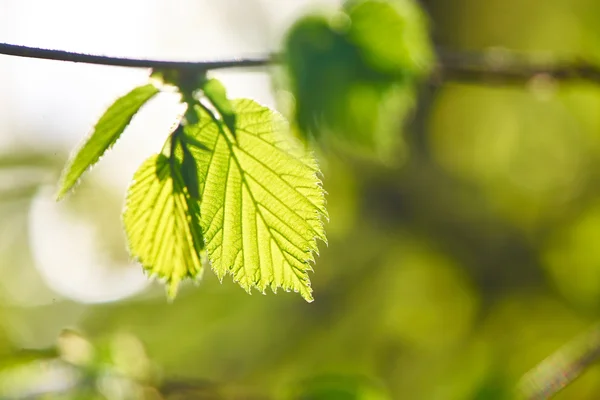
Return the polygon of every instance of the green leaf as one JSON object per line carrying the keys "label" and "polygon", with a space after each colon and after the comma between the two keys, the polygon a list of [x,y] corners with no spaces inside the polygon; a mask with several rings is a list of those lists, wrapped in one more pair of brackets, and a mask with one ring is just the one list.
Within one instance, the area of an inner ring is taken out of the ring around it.
{"label": "green leaf", "polygon": [[235,119],[236,117],[231,103],[227,96],[225,87],[221,83],[221,82],[215,79],[207,79],[203,85],[202,90],[206,97],[219,113],[228,129],[235,135]]}
{"label": "green leaf", "polygon": [[403,118],[413,105],[414,91],[419,78],[429,71],[433,57],[428,39],[427,26],[417,5],[409,0],[384,1],[380,0],[349,1],[340,16],[333,18],[328,16],[310,15],[299,20],[288,32],[285,43],[286,64],[291,91],[295,98],[295,121],[302,138],[315,141],[324,147],[340,148],[368,156],[372,155],[388,158],[395,148]]}
{"label": "green leaf", "polygon": [[181,173],[181,165],[179,160],[161,154],[153,156],[146,160],[134,175],[134,181],[129,189],[123,219],[131,253],[136,257],[150,274],[165,279],[168,286],[168,293],[171,298],[175,296],[178,284],[185,278],[200,278],[202,271],[202,260],[203,242],[200,221],[199,203],[190,197]]}
{"label": "green leaf", "polygon": [[60,199],[74,186],[85,171],[96,163],[106,151],[112,147],[130,122],[133,117],[145,103],[158,93],[159,91],[154,85],[148,84],[134,89],[114,102],[101,117],[90,136],[85,141],[81,147],[69,161],[62,175],[58,197]]}
{"label": "green leaf", "polygon": [[368,73],[361,61],[356,48],[350,44],[344,36],[331,27],[327,18],[319,16],[308,16],[298,21],[289,32],[286,41],[286,55],[288,72],[292,91],[296,99],[296,121],[301,132],[306,137],[311,137],[321,141],[325,133],[323,127],[333,127],[336,131],[345,111],[343,104],[348,89],[353,83],[358,81],[361,75]]}
{"label": "green leaf", "polygon": [[315,161],[299,144],[292,142],[286,122],[279,114],[250,100],[244,99],[231,101],[236,115],[236,139],[224,129],[221,121],[214,119],[200,106],[196,107],[201,124],[186,127],[185,133],[210,147],[211,153],[189,147],[198,164],[201,201],[201,221],[208,255],[214,271],[221,280],[228,273],[249,293],[254,286],[263,293],[268,286],[275,292],[278,287],[298,292],[308,301],[313,301],[308,273],[311,269],[309,262],[314,260],[313,253],[318,251],[316,239],[326,240],[321,219],[326,216],[324,193],[317,175],[318,167]]}

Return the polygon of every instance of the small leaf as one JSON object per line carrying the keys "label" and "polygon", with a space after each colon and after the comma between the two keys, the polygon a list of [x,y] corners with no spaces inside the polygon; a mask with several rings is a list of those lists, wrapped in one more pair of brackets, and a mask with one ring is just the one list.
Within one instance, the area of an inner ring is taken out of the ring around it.
{"label": "small leaf", "polygon": [[199,278],[202,271],[202,258],[203,244],[198,203],[190,197],[181,173],[181,165],[178,160],[160,154],[153,156],[146,160],[134,175],[134,181],[129,188],[123,220],[131,252],[150,273],[166,280],[168,287],[168,293],[171,298],[175,296],[178,284],[185,278]]}
{"label": "small leaf", "polygon": [[299,292],[308,301],[312,301],[312,292],[307,272],[311,270],[310,262],[317,251],[316,239],[326,240],[321,219],[326,216],[324,193],[317,175],[318,169],[315,160],[291,139],[286,122],[279,114],[250,100],[244,99],[231,101],[236,115],[236,138],[225,132],[221,121],[214,119],[200,106],[195,107],[202,121],[199,125],[186,127],[185,134],[196,138],[210,148],[210,153],[189,147],[197,162],[200,177],[201,221],[208,255],[214,271],[221,280],[228,273],[248,292],[255,286],[263,293],[268,286],[275,292],[278,287]]}
{"label": "small leaf", "polygon": [[158,93],[159,91],[154,85],[148,84],[136,88],[118,99],[112,104],[102,116],[96,125],[92,133],[85,141],[81,147],[77,152],[69,161],[63,173],[58,194],[58,199],[62,198],[76,183],[85,171],[96,163],[104,153],[114,145],[133,117],[145,103]]}
{"label": "small leaf", "polygon": [[220,114],[225,124],[235,137],[235,120],[236,116],[232,105],[227,96],[225,87],[221,83],[221,82],[215,79],[207,79],[203,85],[202,90],[206,97]]}

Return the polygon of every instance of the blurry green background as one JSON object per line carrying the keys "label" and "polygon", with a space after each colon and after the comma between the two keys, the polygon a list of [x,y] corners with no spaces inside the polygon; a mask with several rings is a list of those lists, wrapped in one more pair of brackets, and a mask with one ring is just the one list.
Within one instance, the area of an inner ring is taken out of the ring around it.
{"label": "blurry green background", "polygon": [[[185,285],[174,302],[169,304],[160,283],[148,283],[139,266],[129,262],[119,218],[127,183],[139,163],[150,153],[158,151],[178,109],[167,95],[152,102],[134,121],[117,147],[66,202],[57,204],[52,200],[59,171],[69,154],[112,100],[146,78],[147,72],[0,57],[0,398],[301,399],[505,399],[523,374],[596,321],[600,308],[600,115],[600,87],[592,84],[534,81],[523,87],[447,84],[421,87],[415,109],[401,133],[405,147],[391,166],[333,153],[320,156],[331,222],[326,225],[330,244],[322,247],[312,278],[315,300],[311,305],[292,293],[248,295],[228,278],[221,284],[208,270],[199,286]],[[61,0],[47,2],[4,0],[0,5],[0,41],[100,54],[196,60],[262,54],[277,47],[286,28],[307,10],[336,6],[336,1],[273,0],[84,2]],[[421,2],[430,17],[433,41],[447,49],[484,51],[505,49],[529,52],[534,57],[600,60],[600,3],[594,0],[430,0]],[[217,74],[233,97],[248,96],[270,105],[276,104],[267,72],[235,71]],[[593,368],[556,398],[563,399],[597,399],[600,392],[600,369]]]}

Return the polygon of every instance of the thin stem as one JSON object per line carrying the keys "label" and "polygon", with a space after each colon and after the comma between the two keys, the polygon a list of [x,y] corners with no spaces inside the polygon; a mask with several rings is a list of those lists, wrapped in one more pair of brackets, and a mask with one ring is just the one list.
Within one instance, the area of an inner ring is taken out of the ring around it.
{"label": "thin stem", "polygon": [[197,62],[171,61],[143,59],[135,59],[93,55],[57,50],[44,49],[10,44],[0,43],[0,54],[20,57],[62,61],[100,65],[136,68],[171,69],[184,70],[195,70],[202,71],[227,68],[256,67],[272,64],[275,60],[271,57],[248,58],[227,60]]}
{"label": "thin stem", "polygon": [[526,54],[497,49],[485,50],[480,52],[450,51],[438,49],[438,58],[439,62],[433,75],[434,79],[480,84],[512,84],[521,85],[528,84],[532,79],[540,77],[555,81],[567,82],[585,81],[600,84],[600,67],[596,65],[579,60],[571,61],[552,59],[538,55]]}
{"label": "thin stem", "polygon": [[552,397],[579,377],[585,371],[600,361],[600,323],[587,332],[566,345],[544,360],[522,378],[518,388],[519,395],[528,400],[544,400]]}

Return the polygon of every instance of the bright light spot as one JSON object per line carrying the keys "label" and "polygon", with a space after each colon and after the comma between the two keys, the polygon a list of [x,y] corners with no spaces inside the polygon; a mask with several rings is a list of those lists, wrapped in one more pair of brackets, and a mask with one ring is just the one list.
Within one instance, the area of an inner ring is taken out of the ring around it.
{"label": "bright light spot", "polygon": [[141,267],[137,264],[123,265],[116,265],[99,251],[94,226],[79,219],[62,203],[57,203],[54,198],[54,187],[44,189],[33,199],[29,222],[32,251],[37,268],[49,287],[68,298],[85,303],[96,303],[114,301],[133,295],[146,287],[149,281],[144,275]]}

